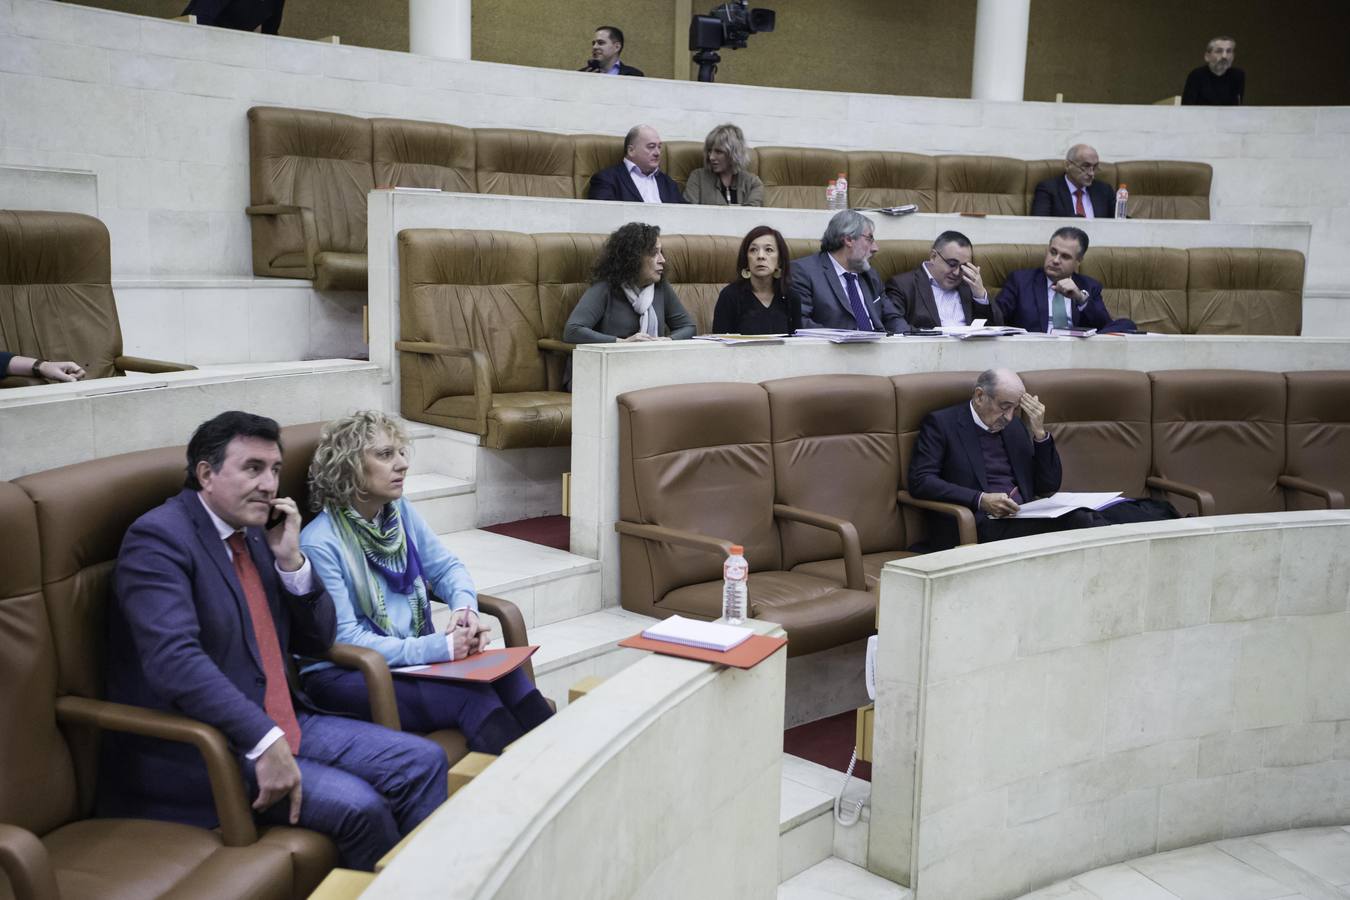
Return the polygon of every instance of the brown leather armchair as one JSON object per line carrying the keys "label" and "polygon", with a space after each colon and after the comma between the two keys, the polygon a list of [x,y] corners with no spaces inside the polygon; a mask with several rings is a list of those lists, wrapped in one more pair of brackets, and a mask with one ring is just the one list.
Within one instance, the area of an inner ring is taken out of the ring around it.
{"label": "brown leather armchair", "polygon": [[1128,214],[1130,218],[1147,219],[1183,219],[1206,220],[1210,218],[1210,197],[1213,169],[1207,162],[1161,161],[1126,161],[1117,163],[1113,184],[1125,183],[1129,193]]}
{"label": "brown leather armchair", "polygon": [[1300,334],[1305,257],[1299,251],[1259,248],[1196,248],[1188,251],[1187,312],[1188,332],[1198,334]]}
{"label": "brown leather armchair", "polygon": [[936,166],[937,213],[975,213],[1009,215],[1026,215],[1028,208],[1025,199],[1026,168],[1024,161],[1003,157],[993,156],[948,155],[937,157]]}
{"label": "brown leather armchair", "polygon": [[[620,395],[620,522],[621,595],[624,608],[658,617],[677,614],[711,620],[721,615],[722,565],[732,543],[743,544],[751,572],[749,597],[752,617],[780,623],[789,634],[789,655],[801,655],[852,642],[873,632],[876,594],[866,591],[856,533],[847,521],[774,502],[774,467],[767,395],[761,385],[715,383],[662,387]],[[779,525],[796,521],[831,531],[845,548],[847,583],[785,570]]]}
{"label": "brown leather armchair", "polygon": [[625,151],[623,136],[607,135],[577,135],[572,137],[573,155],[573,196],[578,199],[588,198],[590,181],[594,173],[619,163],[623,159]]}
{"label": "brown leather armchair", "polygon": [[[22,355],[53,360],[74,360],[85,369],[87,379],[121,376],[128,372],[157,373],[190,370],[195,366],[124,355],[115,298],[111,286],[110,242],[106,226],[99,219],[74,213],[0,210],[0,350]],[[39,379],[0,374],[0,387],[14,387],[45,383]]]}
{"label": "brown leather armchair", "polygon": [[1286,373],[1287,392],[1285,473],[1278,479],[1281,486],[1289,489],[1288,504],[1290,509],[1319,508],[1344,508],[1346,499],[1350,494],[1350,468],[1345,464],[1350,458],[1350,371],[1307,371]]}
{"label": "brown leather armchair", "polygon": [[826,209],[825,191],[829,181],[837,179],[839,173],[848,173],[848,155],[843,151],[818,148],[772,147],[757,147],[758,174],[764,185],[764,206],[809,209]]}
{"label": "brown leather armchair", "polygon": [[533,236],[506,232],[412,229],[399,233],[401,293],[399,350],[401,366],[401,411],[407,418],[482,435],[484,446],[500,449],[533,446],[563,446],[570,443],[571,395],[551,389],[544,353],[568,347],[545,333],[538,286],[538,263]]}
{"label": "brown leather armchair", "polygon": [[1104,302],[1112,317],[1132,319],[1142,330],[1178,334],[1188,333],[1186,286],[1188,275],[1188,252],[1183,249],[1156,247],[1139,248],[1094,246],[1083,260],[1082,273],[1102,282]]}
{"label": "brown leather armchair", "polygon": [[373,185],[371,124],[368,120],[334,113],[256,106],[248,111],[250,148],[251,204],[246,210],[251,222],[254,273],[263,276],[312,279],[317,290],[365,290],[367,286],[367,196]]}
{"label": "brown leather armchair", "polygon": [[[897,494],[900,484],[900,459],[893,385],[886,377],[862,375],[815,375],[773,380],[762,384],[769,400],[777,502],[847,522],[857,535],[860,562],[870,590],[878,585],[881,568],[890,560],[911,556]],[[843,545],[838,535],[817,526],[788,519],[780,523],[785,569],[840,582],[857,582],[848,570],[855,560],[842,554]]]}
{"label": "brown leather armchair", "polygon": [[885,207],[912,204],[917,206],[919,212],[935,212],[937,200],[937,165],[936,158],[919,154],[894,151],[852,151],[847,154],[850,206],[854,208]]}
{"label": "brown leather armchair", "polygon": [[736,268],[736,260],[741,238],[731,236],[708,236],[662,235],[663,253],[667,263],[666,276],[685,309],[695,320],[697,334],[711,333],[715,305],[721,290],[728,284],[740,278]]}
{"label": "brown leather armchair", "polygon": [[387,118],[370,119],[372,138],[372,157],[374,185],[381,188],[397,186],[431,188],[452,192],[476,192],[476,140],[472,129],[450,124]]}
{"label": "brown leather armchair", "polygon": [[486,194],[504,194],[535,197],[575,198],[575,188],[573,183],[574,153],[573,142],[569,136],[532,131],[493,128],[475,130],[478,192]]}

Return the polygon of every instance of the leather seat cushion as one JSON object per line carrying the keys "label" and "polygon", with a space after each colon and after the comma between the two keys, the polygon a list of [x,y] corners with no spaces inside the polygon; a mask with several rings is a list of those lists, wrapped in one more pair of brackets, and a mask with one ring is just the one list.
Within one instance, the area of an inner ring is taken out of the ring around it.
{"label": "leather seat cushion", "polygon": [[[936,158],[926,155],[893,151],[852,151],[847,154],[850,203],[853,208],[880,207],[908,204],[916,204],[919,212],[934,212],[936,208]],[[896,270],[881,269],[893,275]]]}
{"label": "leather seat cushion", "polygon": [[[903,550],[888,550],[863,554],[863,566],[869,590],[875,590],[878,585],[881,571],[887,562],[917,555]],[[803,563],[796,566],[790,571],[829,580],[837,584],[843,585],[845,578],[845,566],[843,558]]]}
{"label": "leather seat cushion", "polygon": [[148,820],[94,819],[71,823],[42,838],[55,869],[62,900],[141,900],[175,891],[182,896],[222,896],[289,899],[292,887],[292,862],[286,848],[265,843],[242,848],[224,848],[218,833],[180,824]]}
{"label": "leather seat cushion", "polygon": [[320,251],[315,258],[316,275],[314,285],[316,290],[339,290],[366,291],[368,284],[368,258],[366,253],[352,253],[329,251]]}
{"label": "leather seat cushion", "polygon": [[[516,393],[495,394],[488,415],[488,430],[483,445],[496,449],[524,447],[566,446],[570,444],[571,426],[571,395],[563,392],[533,391]],[[469,423],[470,431],[475,417],[474,397],[466,395],[442,398],[428,406],[428,415],[454,419]]]}
{"label": "leather seat cushion", "polygon": [[442,748],[450,765],[453,766],[469,753],[466,739],[461,731],[454,729],[444,729],[423,735],[428,739]]}

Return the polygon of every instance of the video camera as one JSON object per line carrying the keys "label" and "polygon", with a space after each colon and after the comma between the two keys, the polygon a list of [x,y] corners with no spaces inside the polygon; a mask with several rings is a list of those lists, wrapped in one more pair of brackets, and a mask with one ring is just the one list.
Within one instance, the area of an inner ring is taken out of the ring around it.
{"label": "video camera", "polygon": [[751,34],[774,31],[776,14],[772,9],[749,9],[747,0],[737,0],[716,6],[708,15],[696,15],[692,17],[689,32],[689,49],[696,52],[692,59],[700,65],[698,80],[711,82],[721,57],[716,51],[724,48],[741,49],[746,47],[748,38]]}

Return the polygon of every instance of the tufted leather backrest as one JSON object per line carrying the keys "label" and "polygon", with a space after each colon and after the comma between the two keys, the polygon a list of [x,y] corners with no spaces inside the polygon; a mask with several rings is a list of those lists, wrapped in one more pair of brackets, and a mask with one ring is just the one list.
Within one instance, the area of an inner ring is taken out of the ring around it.
{"label": "tufted leather backrest", "polygon": [[1302,296],[1305,257],[1299,251],[1258,248],[1196,248],[1188,251],[1187,316],[1189,332],[1199,334],[1259,334],[1296,335],[1301,333]]}
{"label": "tufted leather backrest", "polygon": [[[772,147],[757,147],[758,174],[763,182],[765,191],[764,206],[809,209],[827,209],[825,193],[829,181],[837,179],[839,173],[848,173],[848,156],[844,151],[820,148]],[[857,206],[852,200],[852,188],[850,183],[850,206]]]}
{"label": "tufted leather backrest", "polygon": [[[1173,370],[1151,372],[1153,403],[1153,469],[1157,475],[1203,488],[1214,494],[1216,514],[1282,511],[1286,506],[1277,479],[1283,470],[1286,444],[1285,427],[1287,392],[1284,374],[1235,370]],[[1172,501],[1185,513],[1185,502]]]}
{"label": "tufted leather backrest", "polygon": [[937,208],[936,174],[937,164],[936,158],[920,154],[891,151],[852,151],[847,154],[850,206],[854,208],[882,207],[916,204],[919,212],[934,212]]}
{"label": "tufted leather backrest", "polygon": [[[777,502],[843,518],[856,525],[863,554],[906,546],[896,495],[900,482],[900,460],[896,430],[894,390],[890,379],[879,376],[841,374],[804,376],[764,382],[769,401]],[[841,557],[840,541],[833,532],[791,521],[780,522],[785,569],[801,563]]]}
{"label": "tufted leather backrest", "polygon": [[[77,784],[69,746],[55,720],[54,701],[57,694],[57,669],[41,576],[41,552],[35,511],[30,497],[16,484],[0,481],[0,525],[5,535],[5,552],[0,560],[0,710],[5,724],[0,730],[0,822],[15,824],[41,836],[78,816]],[[0,892],[9,886],[0,873]]]}
{"label": "tufted leather backrest", "polygon": [[1125,161],[1117,164],[1114,184],[1125,183],[1129,193],[1128,214],[1130,218],[1145,219],[1195,219],[1206,220],[1210,218],[1210,195],[1213,173],[1211,164],[1199,162],[1155,160],[1151,161]]}
{"label": "tufted leather backrest", "polygon": [[1024,161],[998,156],[946,155],[936,158],[937,213],[976,213],[1010,215],[1026,215],[1028,208],[1025,197],[1026,168]]}
{"label": "tufted leather backrest", "polygon": [[[564,233],[560,234],[539,234],[534,237],[538,262],[538,287],[543,336],[561,341],[566,322],[582,295],[592,285],[592,270],[605,239],[605,235]],[[566,361],[560,354],[550,353],[544,357],[548,373],[548,390],[562,390],[563,376]]]}
{"label": "tufted leather backrest", "polygon": [[665,277],[672,285],[683,306],[694,319],[699,334],[711,333],[713,313],[718,296],[723,288],[738,277],[735,264],[741,238],[730,236],[662,235],[662,246],[667,265]]}
{"label": "tufted leather backrest", "polygon": [[[367,245],[367,194],[373,187],[371,124],[367,119],[327,112],[255,106],[248,111],[251,166],[251,201],[253,205],[278,204],[306,207],[313,211],[320,251],[365,253]],[[292,221],[275,223],[279,233],[271,237],[277,252],[304,246],[297,217],[280,217]]]}
{"label": "tufted leather backrest", "polygon": [[[668,141],[663,144],[661,167],[683,190],[691,172],[704,166],[706,162],[703,151],[703,141]],[[751,157],[753,161],[755,151],[751,150]]]}
{"label": "tufted leather backrest", "polygon": [[930,257],[931,241],[923,240],[887,240],[879,242],[878,251],[871,261],[872,267],[884,281],[890,278],[912,270]]}
{"label": "tufted leather backrest", "polygon": [[382,188],[396,186],[434,188],[452,192],[473,192],[477,191],[476,172],[476,144],[473,130],[456,125],[388,118],[375,118],[370,120],[372,132],[372,154],[375,185]]}
{"label": "tufted leather backrest", "polygon": [[1046,245],[1024,244],[976,244],[974,258],[981,269],[982,280],[990,296],[996,296],[1012,271],[1028,268],[1041,268],[1045,261]]}
{"label": "tufted leather backrest", "polygon": [[[1350,501],[1350,408],[1350,371],[1307,371],[1285,373],[1287,386],[1286,473],[1338,490]],[[1324,508],[1322,501],[1292,492],[1289,496],[1291,508]]]}
{"label": "tufted leather backrest", "polygon": [[573,188],[575,198],[583,199],[588,196],[590,179],[594,173],[618,163],[624,158],[625,150],[623,137],[610,135],[576,135],[571,138],[573,149]]}
{"label": "tufted leather backrest", "polygon": [[[759,384],[705,383],[661,387],[625,393],[618,396],[620,447],[620,520],[690,531],[743,544],[752,571],[781,569],[782,555],[772,509],[774,498],[774,469],[767,393]],[[621,572],[624,607],[636,611],[650,610],[670,589],[719,579],[724,559],[718,554],[621,536]]]}
{"label": "tufted leather backrest", "polygon": [[1027,392],[1037,396],[1046,407],[1046,425],[1054,439],[1063,467],[1062,491],[1121,491],[1128,496],[1138,498],[1149,496],[1145,485],[1152,459],[1151,432],[1151,388],[1147,373],[1127,370],[1095,369],[1064,369],[1020,372]]}
{"label": "tufted leather backrest", "polygon": [[1084,259],[1080,271],[1102,282],[1104,303],[1113,318],[1131,318],[1142,330],[1179,334],[1188,331],[1186,292],[1188,273],[1188,253],[1182,249],[1154,247],[1145,248],[1101,247],[1093,246]]}
{"label": "tufted leather backrest", "polygon": [[537,197],[572,198],[576,196],[573,180],[574,148],[572,137],[544,132],[494,128],[475,130],[478,193]]}
{"label": "tufted leather backrest", "polygon": [[[491,387],[495,393],[547,390],[547,373],[536,342],[545,335],[539,298],[537,257],[533,237],[512,232],[428,229],[408,229],[399,233],[401,297],[400,308],[400,340],[425,341],[484,351],[490,366]],[[473,375],[469,360],[401,353],[402,409],[420,413],[442,398],[473,394]]]}
{"label": "tufted leather backrest", "polygon": [[[0,210],[0,349],[20,355],[57,360],[74,360],[86,369],[88,379],[119,375],[113,361],[122,354],[122,341],[116,306],[110,282],[110,254],[108,229],[96,218],[74,213]],[[0,386],[19,386],[37,383],[31,379],[0,374]]]}

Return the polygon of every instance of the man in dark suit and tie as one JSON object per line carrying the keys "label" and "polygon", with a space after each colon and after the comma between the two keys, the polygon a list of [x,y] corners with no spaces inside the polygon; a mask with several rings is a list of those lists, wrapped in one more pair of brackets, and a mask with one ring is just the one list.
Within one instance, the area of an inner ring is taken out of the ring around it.
{"label": "man in dark suit and tie", "polygon": [[[1053,438],[1045,428],[1045,407],[1036,396],[1029,395],[1015,371],[994,368],[979,375],[971,400],[930,413],[921,424],[909,470],[909,490],[917,498],[951,503],[970,508],[975,514],[977,535],[980,542],[1107,524],[1096,512],[1078,509],[1055,519],[1011,519],[1025,502],[1059,491],[1063,471]],[[946,516],[930,516],[934,524],[933,549],[947,548],[956,542]]]}
{"label": "man in dark suit and tie", "polygon": [[657,203],[685,203],[683,193],[675,181],[659,170],[662,142],[659,133],[649,125],[638,125],[631,129],[625,137],[625,158],[617,164],[596,172],[591,177],[588,192],[588,199]]}
{"label": "man in dark suit and tie", "polygon": [[973,264],[973,247],[968,237],[958,231],[946,231],[939,235],[932,246],[929,259],[910,272],[892,277],[886,284],[886,296],[913,329],[930,329],[942,326],[970,325],[975,319],[985,319],[990,325],[1003,325],[1001,308],[992,302],[983,284],[979,267]]}
{"label": "man in dark suit and tie", "polygon": [[1036,216],[1095,218],[1111,218],[1114,214],[1115,187],[1094,179],[1100,162],[1097,151],[1089,145],[1077,144],[1070,148],[1066,156],[1064,175],[1044,180],[1036,186],[1029,214]]}
{"label": "man in dark suit and tie", "polygon": [[[293,499],[276,496],[282,455],[278,426],[272,419],[229,411],[198,427],[188,446],[186,488],[138,519],[124,537],[113,578],[114,598],[109,610],[108,699],[182,714],[219,728],[237,755],[260,822],[297,824],[332,836],[344,866],[367,869],[446,799],[447,762],[442,750],[428,740],[361,721],[322,714],[287,679],[288,654],[323,654],[333,643],[336,624],[335,608],[299,547],[300,513]],[[99,812],[104,816],[161,818],[211,828],[217,824],[206,768],[192,745],[108,732],[105,736]]]}
{"label": "man in dark suit and tie", "polygon": [[[1065,227],[1053,232],[1042,268],[1015,270],[1009,274],[995,302],[1001,309],[1005,325],[1021,327],[1030,332],[1045,333],[1052,329],[1087,328],[1102,330],[1113,324],[1103,300],[1101,283],[1077,272],[1089,245],[1088,235],[1079,228]],[[1115,324],[1119,330],[1134,330],[1132,322],[1123,318]]]}
{"label": "man in dark suit and tie", "polygon": [[904,318],[882,291],[880,278],[870,266],[870,258],[879,250],[874,236],[875,226],[870,219],[855,210],[842,210],[832,217],[822,238],[821,253],[791,261],[790,288],[801,301],[802,328],[829,328],[900,333],[910,330]]}

